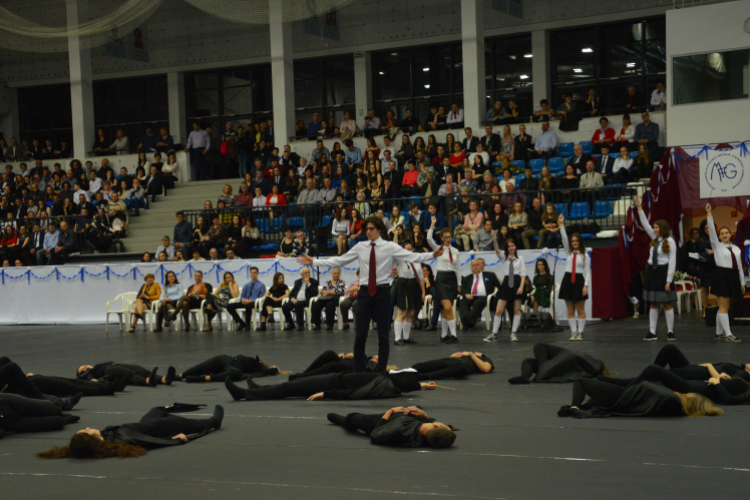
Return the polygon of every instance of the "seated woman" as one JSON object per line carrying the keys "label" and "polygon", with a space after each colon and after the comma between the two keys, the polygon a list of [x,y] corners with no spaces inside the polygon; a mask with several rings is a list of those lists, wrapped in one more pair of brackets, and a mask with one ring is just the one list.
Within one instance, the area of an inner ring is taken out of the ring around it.
{"label": "seated woman", "polygon": [[219,284],[214,292],[206,295],[206,325],[202,331],[207,332],[213,331],[211,322],[215,315],[222,309],[226,309],[230,300],[239,297],[240,293],[240,289],[231,272],[225,272],[223,276],[223,281]]}
{"label": "seated woman", "polygon": [[244,390],[238,387],[229,380],[224,381],[227,388],[234,400],[276,400],[290,398],[307,398],[308,402],[324,398],[342,400],[352,400],[375,399],[398,397],[403,393],[425,389],[430,390],[436,388],[436,384],[432,382],[426,383],[418,383],[418,373],[412,372],[392,373],[387,375],[382,373],[370,373],[356,372],[313,376],[276,385],[260,387],[248,378],[248,389]]}
{"label": "seated woman", "polygon": [[130,384],[134,385],[155,387],[159,383],[166,385],[170,385],[176,374],[174,367],[169,366],[167,375],[163,377],[157,377],[158,367],[155,367],[150,371],[143,367],[137,365],[121,364],[113,362],[105,362],[95,365],[81,365],[77,370],[77,378],[82,380],[119,379],[125,377],[131,377]]}
{"label": "seated woman", "polygon": [[123,458],[144,456],[149,449],[183,444],[207,434],[210,429],[217,430],[221,428],[224,412],[223,407],[216,405],[213,416],[207,419],[190,419],[172,414],[178,412],[193,411],[205,405],[181,405],[176,403],[168,407],[154,407],[139,422],[107,427],[101,431],[89,428],[79,431],[72,437],[68,447],[54,447],[48,451],[36,454],[38,458],[50,459],[57,458],[103,458],[116,457]]}
{"label": "seated woman", "polygon": [[266,293],[261,306],[260,317],[261,315],[261,324],[257,329],[257,331],[266,331],[266,326],[269,316],[272,316],[274,308],[280,308],[283,300],[289,296],[290,290],[284,282],[284,276],[281,272],[274,275],[272,286]]}
{"label": "seated woman", "polygon": [[80,417],[63,413],[63,409],[49,401],[34,399],[14,394],[0,394],[0,415],[11,416],[13,418],[0,418],[0,438],[6,433],[17,433],[44,432],[60,430],[66,425],[78,422]]}
{"label": "seated woman", "polygon": [[[660,416],[666,417],[687,416],[691,417],[724,415],[724,411],[705,397],[694,393],[683,394],[649,382],[644,382],[624,388],[610,383],[584,378],[574,382],[571,406],[563,406],[558,412],[559,417],[590,418],[597,418],[613,416],[649,417]],[[586,395],[590,396],[588,402],[583,404]]]}
{"label": "seated woman", "polygon": [[448,358],[437,359],[418,363],[411,367],[419,373],[419,380],[433,380],[453,378],[461,378],[474,374],[491,373],[494,369],[494,365],[492,359],[480,352],[456,352]]}
{"label": "seated woman", "polygon": [[602,361],[584,353],[578,353],[553,345],[540,343],[534,345],[533,350],[534,358],[522,360],[521,369],[521,376],[511,378],[508,382],[513,385],[526,384],[531,383],[531,378],[535,374],[534,382],[563,383],[574,381],[583,378],[594,378],[602,374],[610,375]]}
{"label": "seated woman", "polygon": [[312,331],[320,330],[322,321],[322,312],[325,308],[326,316],[326,330],[332,330],[339,301],[344,294],[346,287],[345,282],[340,279],[341,275],[341,268],[334,268],[332,271],[332,279],[325,283],[317,299],[311,306],[311,321],[313,326]]}
{"label": "seated woman", "polygon": [[183,296],[183,290],[174,271],[167,271],[165,278],[165,285],[160,298],[160,303],[156,317],[156,326],[153,332],[161,332],[163,323],[166,317],[167,329],[176,316],[175,309],[176,305]]}
{"label": "seated woman", "polygon": [[[289,381],[307,377],[336,373],[352,373],[354,366],[353,353],[346,354],[342,353],[338,354],[333,350],[329,350],[324,352],[314,360],[312,364],[303,372],[289,375]],[[365,366],[365,372],[374,372],[377,366],[378,357],[377,355],[368,359]],[[387,370],[396,369],[396,366],[388,366]]]}
{"label": "seated woman", "polygon": [[225,355],[220,355],[211,358],[188,369],[176,376],[175,380],[183,380],[189,383],[206,382],[219,382],[224,381],[228,376],[232,381],[241,380],[255,376],[271,376],[280,373],[291,373],[289,372],[280,372],[276,366],[269,366],[268,363],[258,357],[250,357],[239,355],[232,357]]}
{"label": "seated woman", "polygon": [[132,323],[129,330],[130,333],[134,333],[136,324],[138,320],[146,321],[143,313],[151,308],[151,302],[159,300],[162,292],[159,284],[154,282],[155,278],[153,274],[150,273],[145,275],[144,279],[145,283],[141,287],[137,295],[134,313]]}

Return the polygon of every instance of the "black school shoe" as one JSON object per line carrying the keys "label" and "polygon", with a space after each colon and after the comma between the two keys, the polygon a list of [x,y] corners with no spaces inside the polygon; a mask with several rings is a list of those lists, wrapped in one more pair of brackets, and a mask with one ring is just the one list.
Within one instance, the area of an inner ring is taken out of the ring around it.
{"label": "black school shoe", "polygon": [[411,338],[403,340],[403,342],[406,344],[417,344],[419,343],[415,340]]}
{"label": "black school shoe", "polygon": [[445,343],[448,344],[455,344],[459,343],[457,336],[451,336],[453,335],[449,336]]}
{"label": "black school shoe", "polygon": [[648,341],[653,341],[657,340],[657,335],[649,331],[643,340]]}
{"label": "black school shoe", "polygon": [[399,339],[400,340],[395,340],[394,343],[395,346],[404,346],[405,344],[403,340]]}

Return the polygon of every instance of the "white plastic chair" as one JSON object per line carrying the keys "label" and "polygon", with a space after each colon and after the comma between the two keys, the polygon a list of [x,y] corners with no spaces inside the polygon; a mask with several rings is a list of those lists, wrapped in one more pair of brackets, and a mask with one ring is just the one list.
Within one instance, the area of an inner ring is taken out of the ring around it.
{"label": "white plastic chair", "polygon": [[[151,312],[154,318],[154,320],[151,325],[151,330],[153,333],[155,326],[155,319],[162,304],[162,299],[152,302],[151,308]],[[176,318],[172,323],[172,327],[174,331],[179,331],[179,318]]]}
{"label": "white plastic chair", "polygon": [[318,300],[320,296],[320,293],[323,287],[320,285],[318,285],[317,289],[317,295],[311,298],[309,302],[308,301],[308,306],[304,310],[304,312],[306,319],[307,330],[311,330],[312,326],[312,321],[311,323],[312,315],[311,310],[312,304]]}
{"label": "white plastic chair", "polygon": [[[682,298],[686,298],[687,310],[689,313],[691,310],[691,297],[695,297],[696,303],[696,309],[701,310],[703,309],[701,295],[700,297],[700,292],[695,282],[691,280],[684,280],[675,282],[675,287],[677,290],[677,307],[678,313],[681,313]],[[692,289],[688,290],[688,285],[692,287]]]}
{"label": "white plastic chair", "polygon": [[[262,305],[266,298],[262,298],[255,301],[254,326],[256,330],[261,321],[260,316],[261,318]],[[276,323],[283,325],[284,317],[282,307],[284,305],[289,301],[289,298],[284,298],[279,304],[279,306],[272,309],[272,314],[278,313],[279,321]]]}
{"label": "white plastic chair", "polygon": [[[108,332],[109,318],[110,314],[118,314],[120,331],[123,332],[123,316],[125,316],[125,324],[130,324],[130,313],[137,297],[137,292],[127,292],[117,295],[115,299],[106,303],[106,309],[105,332]],[[112,306],[118,302],[121,302],[121,309],[111,309]]]}

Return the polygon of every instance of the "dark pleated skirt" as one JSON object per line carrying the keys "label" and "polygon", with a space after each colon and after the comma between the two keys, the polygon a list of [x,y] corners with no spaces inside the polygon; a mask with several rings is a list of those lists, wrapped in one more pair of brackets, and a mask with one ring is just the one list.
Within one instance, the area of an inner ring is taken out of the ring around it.
{"label": "dark pleated skirt", "polygon": [[646,275],[644,283],[643,298],[646,301],[652,303],[667,303],[676,302],[677,298],[674,282],[673,281],[669,292],[664,291],[667,282],[668,264],[660,265],[655,269],[649,264],[646,269]]}
{"label": "dark pleated skirt", "polygon": [[445,300],[455,301],[457,297],[458,282],[455,273],[447,271],[438,271],[435,281],[436,295],[436,299],[438,302]]}
{"label": "dark pleated skirt", "polygon": [[710,288],[710,292],[717,297],[727,297],[735,299],[739,299],[743,297],[741,288],[742,284],[739,279],[738,271],[733,269],[725,268],[717,266],[713,281]]}
{"label": "dark pleated skirt", "polygon": [[396,288],[396,297],[397,307],[403,311],[409,310],[416,311],[421,310],[422,300],[421,288],[416,279],[411,279],[399,278]]}
{"label": "dark pleated skirt", "polygon": [[503,281],[503,282],[498,290],[497,296],[498,300],[503,300],[508,302],[512,302],[517,299],[521,299],[523,295],[518,295],[517,291],[520,286],[521,277],[516,275],[514,285],[511,289],[508,282],[508,277],[506,276]]}
{"label": "dark pleated skirt", "polygon": [[588,295],[583,295],[583,288],[585,285],[585,280],[584,275],[580,273],[576,273],[576,279],[575,283],[570,282],[572,277],[571,273],[566,272],[562,281],[558,297],[560,299],[568,301],[577,302],[588,300]]}

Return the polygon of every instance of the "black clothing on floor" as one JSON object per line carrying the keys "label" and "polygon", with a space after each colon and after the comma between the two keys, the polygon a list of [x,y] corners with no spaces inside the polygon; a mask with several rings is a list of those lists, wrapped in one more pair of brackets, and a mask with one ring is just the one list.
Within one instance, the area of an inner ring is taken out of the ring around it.
{"label": "black clothing on floor", "polygon": [[[481,371],[470,357],[461,357],[459,358],[446,358],[417,363],[411,367],[419,373],[419,381],[446,379],[453,378],[462,378],[474,374],[478,374],[482,373]],[[492,366],[491,371],[495,369],[491,358],[485,355],[478,357],[483,361],[488,363]]]}
{"label": "black clothing on floor", "polygon": [[[349,373],[353,372],[354,362],[353,358],[340,358],[335,351],[330,350],[324,352],[317,358],[313,362],[304,372],[289,375],[289,380],[292,381],[300,378],[337,373]],[[377,364],[367,358],[365,372],[376,372]]]}
{"label": "black clothing on floor", "polygon": [[[571,406],[563,406],[558,412],[558,416],[563,417],[586,418],[597,418],[613,416],[684,416],[681,400],[674,392],[664,387],[648,382],[644,382],[625,388],[597,380],[583,378],[574,382],[573,391],[573,401]],[[585,405],[581,404],[587,394],[590,398],[589,402]],[[580,409],[574,409],[570,407],[575,405]]]}
{"label": "black clothing on floor", "polygon": [[103,439],[110,442],[121,442],[142,447],[148,449],[185,444],[181,439],[172,439],[173,435],[184,434],[191,440],[206,435],[210,429],[215,428],[217,423],[214,417],[206,419],[190,419],[172,414],[177,410],[168,407],[154,407],[137,423],[133,423],[116,426],[110,426],[100,431]]}
{"label": "black clothing on floor", "polygon": [[108,382],[102,381],[98,382],[60,377],[39,375],[28,377],[29,381],[43,393],[58,397],[67,397],[76,395],[82,393],[84,397],[89,396],[94,396],[113,395],[116,391],[116,381]]}
{"label": "black clothing on floor", "polygon": [[8,361],[0,366],[0,392],[6,392],[34,399],[45,399],[43,394],[28,378],[17,364],[12,362],[6,358],[1,358]]}
{"label": "black clothing on floor", "polygon": [[234,381],[246,379],[248,375],[259,376],[266,376],[278,374],[278,369],[264,366],[260,361],[260,357],[250,357],[239,355],[232,357],[225,355],[220,355],[211,358],[182,372],[183,377],[196,377],[190,379],[190,382],[200,382],[205,381],[205,376],[211,376],[211,382],[222,382],[228,377]]}
{"label": "black clothing on floor", "polygon": [[120,364],[113,362],[106,362],[95,365],[93,368],[84,371],[77,375],[77,379],[90,380],[95,379],[99,380],[103,378],[110,380],[122,378],[127,376],[131,373],[133,374],[131,382],[132,385],[147,386],[146,379],[150,377],[151,372],[145,368],[137,365]]}
{"label": "black clothing on floor", "polygon": [[323,391],[325,398],[341,400],[376,399],[397,397],[403,392],[409,392],[421,389],[418,379],[418,374],[414,372],[409,372],[394,374],[369,373],[357,372],[312,376],[276,385],[266,386],[245,390],[245,400],[275,400],[289,398],[306,398]]}
{"label": "black clothing on floor", "polygon": [[[662,348],[656,357],[654,364],[663,367],[669,366],[670,370],[685,380],[697,380],[704,381],[708,380],[711,376],[708,368],[691,364],[675,344],[668,344]],[[721,362],[716,363],[711,363],[718,373],[725,373],[731,377],[738,377],[746,381],[750,381],[750,375],[745,369],[745,364],[736,364]]]}
{"label": "black clothing on floor", "polygon": [[602,362],[585,353],[576,353],[554,345],[538,343],[533,346],[534,357],[522,361],[521,370],[521,377],[531,382],[531,377],[535,374],[534,382],[560,383],[572,382],[582,378],[593,378],[602,374],[604,366]]}
{"label": "black clothing on floor", "polygon": [[375,444],[402,447],[415,447],[428,446],[428,442],[419,432],[422,424],[435,422],[435,419],[400,413],[393,413],[388,420],[382,418],[383,414],[369,414],[351,413],[345,417],[343,426],[347,429],[353,431],[361,431],[370,437],[371,443]]}
{"label": "black clothing on floor", "polygon": [[13,394],[0,394],[0,431],[21,433],[26,432],[39,432],[59,430],[65,426],[65,416],[60,408],[48,401],[29,398]]}

